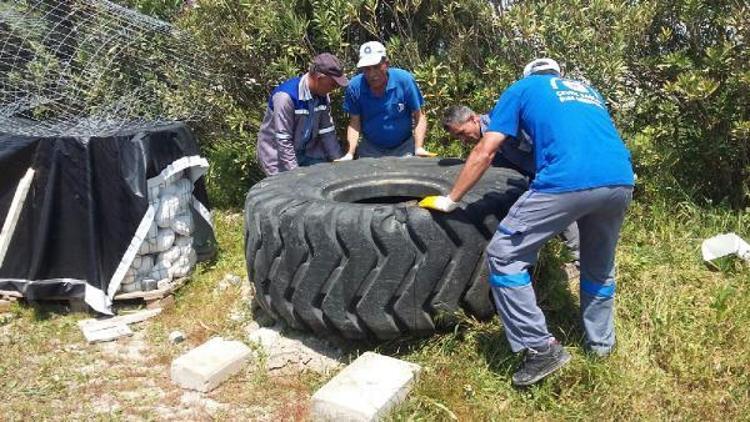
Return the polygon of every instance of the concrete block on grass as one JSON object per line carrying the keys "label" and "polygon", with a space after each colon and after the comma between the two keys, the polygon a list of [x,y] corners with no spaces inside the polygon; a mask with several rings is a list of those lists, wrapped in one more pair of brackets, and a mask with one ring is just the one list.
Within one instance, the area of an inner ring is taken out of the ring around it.
{"label": "concrete block on grass", "polygon": [[405,399],[421,369],[419,365],[370,352],[366,352],[344,369],[312,396],[312,419],[318,421],[376,421],[383,417],[393,407]]}
{"label": "concrete block on grass", "polygon": [[251,349],[241,342],[237,341],[228,341],[217,337],[190,351],[174,360],[171,366],[171,377],[173,382],[184,388],[205,392],[211,391],[227,379],[241,370],[251,355]]}

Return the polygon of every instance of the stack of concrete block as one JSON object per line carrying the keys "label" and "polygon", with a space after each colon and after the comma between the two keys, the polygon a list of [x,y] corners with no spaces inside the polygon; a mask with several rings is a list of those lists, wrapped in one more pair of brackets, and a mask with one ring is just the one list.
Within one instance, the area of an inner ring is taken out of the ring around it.
{"label": "stack of concrete block", "polygon": [[192,236],[194,229],[193,216],[191,210],[191,202],[194,184],[184,172],[179,172],[158,185],[149,188],[149,203],[157,211],[148,233],[121,284],[120,291],[126,293],[166,288],[174,279],[186,276],[194,268],[197,258]]}

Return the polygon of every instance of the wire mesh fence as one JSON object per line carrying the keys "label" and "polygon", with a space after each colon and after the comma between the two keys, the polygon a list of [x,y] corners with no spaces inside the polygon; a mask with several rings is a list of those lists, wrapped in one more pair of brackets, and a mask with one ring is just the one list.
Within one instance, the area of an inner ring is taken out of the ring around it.
{"label": "wire mesh fence", "polygon": [[202,93],[211,88],[206,58],[189,35],[169,24],[105,0],[0,0],[0,132],[36,136],[103,136],[117,132],[168,123],[177,120],[194,120],[206,114],[209,107]]}

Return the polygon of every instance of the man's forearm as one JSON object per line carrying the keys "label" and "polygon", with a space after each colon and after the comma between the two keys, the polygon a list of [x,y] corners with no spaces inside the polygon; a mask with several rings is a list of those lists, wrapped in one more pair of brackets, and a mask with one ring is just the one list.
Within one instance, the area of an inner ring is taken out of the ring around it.
{"label": "man's forearm", "polygon": [[347,153],[353,156],[356,150],[358,143],[360,135],[360,130],[352,125],[350,124],[347,128],[347,133],[348,151]]}
{"label": "man's forearm", "polygon": [[463,197],[480,179],[492,162],[492,157],[487,158],[484,154],[477,152],[476,147],[472,152],[456,180],[449,196],[452,200],[456,202],[460,201]]}
{"label": "man's forearm", "polygon": [[484,173],[491,164],[495,154],[499,149],[506,138],[503,134],[493,132],[485,135],[473,149],[464,166],[459,174],[449,195],[450,199],[456,202],[460,201],[463,197],[481,178]]}
{"label": "man's forearm", "polygon": [[413,132],[415,144],[415,148],[422,148],[424,144],[425,139],[427,130],[427,120],[425,114],[422,112],[420,112],[416,120],[416,124]]}

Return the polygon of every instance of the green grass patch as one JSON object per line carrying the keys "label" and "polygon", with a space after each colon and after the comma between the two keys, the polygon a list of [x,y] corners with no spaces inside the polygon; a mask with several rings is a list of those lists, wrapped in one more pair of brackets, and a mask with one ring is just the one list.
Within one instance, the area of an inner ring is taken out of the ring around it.
{"label": "green grass patch", "polygon": [[498,320],[484,323],[470,322],[454,332],[436,336],[403,354],[403,358],[422,364],[425,370],[410,399],[393,414],[393,420],[499,420],[532,418],[536,420],[580,419],[607,420],[702,420],[748,420],[750,413],[750,356],[747,345],[750,341],[750,279],[747,264],[730,258],[716,266],[707,266],[701,260],[700,245],[704,238],[732,230],[748,238],[750,218],[744,214],[718,210],[709,211],[685,204],[664,204],[648,207],[635,202],[629,212],[618,251],[617,349],[608,360],[590,358],[583,353],[578,318],[577,283],[566,284],[556,275],[561,245],[555,241],[543,250],[536,273],[538,294],[551,329],[563,342],[574,357],[568,366],[539,385],[523,390],[511,387],[510,378],[518,359],[510,353]]}
{"label": "green grass patch", "polygon": [[[701,209],[685,204],[646,206],[635,202],[629,212],[618,251],[617,350],[609,359],[594,359],[583,354],[578,316],[578,284],[568,283],[559,268],[564,251],[559,241],[551,242],[542,253],[533,278],[551,329],[573,355],[573,361],[560,372],[530,389],[513,389],[509,380],[520,358],[510,352],[498,319],[483,323],[463,316],[454,330],[427,338],[405,340],[379,345],[374,350],[421,364],[425,368],[409,399],[388,417],[396,421],[554,419],[645,420],[746,420],[750,419],[750,291],[749,265],[731,257],[709,267],[701,261],[700,244],[708,236],[731,231],[750,238],[750,218],[742,213]],[[145,332],[150,354],[142,364],[128,365],[101,354],[101,346],[86,344],[75,323],[87,315],[59,313],[52,309],[13,305],[11,318],[0,324],[0,409],[6,419],[57,419],[63,415],[75,419],[159,419],[156,406],[178,406],[181,392],[169,382],[168,367],[173,358],[215,335],[241,339],[252,314],[241,287],[216,288],[227,274],[246,275],[243,248],[243,217],[239,211],[219,211],[215,219],[220,251],[212,262],[200,264],[190,280],[178,293],[175,306],[136,330]],[[255,364],[208,396],[228,405],[214,417],[221,419],[307,419],[311,394],[328,379],[313,375],[290,378],[271,378]],[[176,346],[167,341],[168,332],[179,329],[187,334],[187,342]],[[147,388],[161,388],[166,395],[144,398],[135,394]],[[93,413],[110,399],[121,407],[109,413]]]}

